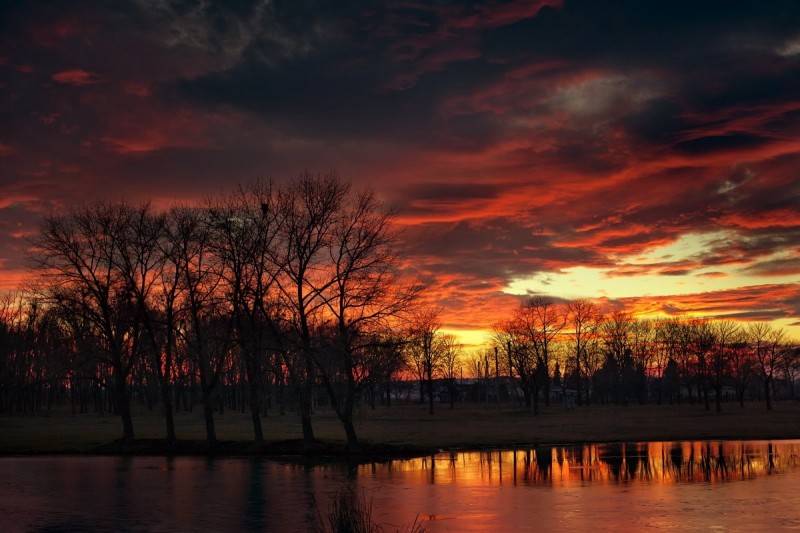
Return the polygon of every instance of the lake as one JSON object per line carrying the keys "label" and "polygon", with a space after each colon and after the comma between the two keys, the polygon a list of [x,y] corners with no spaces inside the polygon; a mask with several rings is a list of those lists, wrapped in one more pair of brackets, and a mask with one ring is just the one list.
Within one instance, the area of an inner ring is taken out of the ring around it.
{"label": "lake", "polygon": [[710,531],[800,530],[800,441],[716,442],[702,442],[603,444],[442,453],[428,457],[358,465],[335,463],[310,466],[272,459],[234,458],[91,457],[69,456],[0,458],[0,531],[216,531],[225,530],[310,531],[341,488],[351,483],[371,505],[373,519],[383,525],[384,531],[406,530],[417,519],[427,531]]}

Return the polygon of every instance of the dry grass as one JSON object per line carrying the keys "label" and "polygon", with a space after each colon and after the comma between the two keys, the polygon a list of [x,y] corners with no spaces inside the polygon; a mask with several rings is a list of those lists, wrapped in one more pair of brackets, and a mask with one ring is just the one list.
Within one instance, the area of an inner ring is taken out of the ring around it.
{"label": "dry grass", "polygon": [[[767,411],[762,403],[748,403],[743,409],[732,403],[723,405],[723,413],[707,412],[701,405],[587,406],[568,411],[559,406],[543,407],[538,415],[505,406],[478,404],[462,404],[451,410],[448,405],[437,405],[434,416],[427,415],[427,406],[415,405],[380,407],[373,411],[365,407],[358,412],[357,428],[360,439],[376,444],[409,445],[432,448],[503,446],[552,443],[726,439],[800,439],[800,403],[782,402],[774,405],[773,411]],[[121,433],[121,423],[115,415],[75,414],[59,410],[49,414],[0,416],[0,454],[84,452],[117,439]],[[247,441],[253,438],[249,414],[228,412],[215,417],[218,439],[228,441]],[[272,413],[263,420],[265,437],[269,441],[301,438],[299,419],[294,412],[281,416]],[[344,435],[338,420],[330,411],[321,409],[314,416],[315,435],[325,441],[344,442]],[[205,436],[201,411],[176,414],[177,435],[180,440],[203,440]],[[137,438],[163,439],[163,415],[139,411],[133,419]]]}

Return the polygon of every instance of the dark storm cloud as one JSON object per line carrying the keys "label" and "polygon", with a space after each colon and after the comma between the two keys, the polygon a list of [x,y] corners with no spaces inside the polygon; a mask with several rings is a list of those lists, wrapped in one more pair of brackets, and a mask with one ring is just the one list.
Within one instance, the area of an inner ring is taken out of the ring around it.
{"label": "dark storm cloud", "polygon": [[679,103],[665,98],[654,98],[646,102],[638,109],[633,111],[623,118],[622,123],[630,134],[649,143],[660,143],[673,141],[676,134],[690,126],[681,116],[683,109]]}
{"label": "dark storm cloud", "polygon": [[[188,97],[211,106],[228,104],[254,113],[290,131],[316,137],[340,136],[402,138],[409,142],[430,142],[434,133],[445,127],[456,139],[460,136],[485,135],[488,122],[479,116],[471,122],[464,116],[448,126],[438,124],[435,107],[446,94],[474,87],[481,79],[500,73],[499,67],[484,62],[464,60],[455,68],[435,68],[423,76],[416,72],[405,85],[396,81],[415,70],[415,62],[404,60],[395,61],[392,56],[398,53],[380,32],[388,21],[393,21],[392,31],[423,34],[436,32],[437,22],[434,11],[420,11],[430,15],[430,21],[419,15],[412,26],[390,16],[398,14],[383,8],[369,9],[359,2],[345,8],[323,10],[301,24],[293,22],[295,18],[278,9],[270,22],[286,31],[283,39],[265,38],[257,34],[232,67],[181,81],[178,86]],[[299,18],[305,11],[299,8],[295,14]]]}
{"label": "dark storm cloud", "polygon": [[496,197],[503,188],[500,184],[439,183],[424,183],[409,187],[406,191],[408,195],[406,199],[428,199],[448,201],[470,199],[488,199]]}
{"label": "dark storm cloud", "polygon": [[732,133],[732,134],[708,136],[677,143],[676,148],[680,151],[692,154],[701,154],[711,152],[727,152],[736,150],[761,147],[773,140],[768,137],[744,133]]}
{"label": "dark storm cloud", "polygon": [[538,17],[526,19],[509,26],[488,31],[483,46],[484,53],[496,60],[512,60],[523,55],[543,57],[560,57],[594,65],[621,68],[659,64],[683,67],[709,66],[709,60],[725,57],[729,49],[776,47],[782,45],[786,38],[795,37],[800,16],[798,5],[790,0],[762,3],[718,1],[700,2],[667,0],[644,2],[633,0],[610,3],[583,0],[566,2],[560,9],[543,9]]}
{"label": "dark storm cloud", "polygon": [[504,280],[527,275],[533,272],[552,272],[579,261],[584,264],[606,265],[604,257],[599,254],[591,255],[582,250],[553,247],[553,237],[542,233],[524,222],[507,218],[497,218],[480,222],[434,223],[420,225],[409,231],[408,243],[405,253],[415,261],[426,262],[425,268],[445,277],[456,274],[480,280]]}

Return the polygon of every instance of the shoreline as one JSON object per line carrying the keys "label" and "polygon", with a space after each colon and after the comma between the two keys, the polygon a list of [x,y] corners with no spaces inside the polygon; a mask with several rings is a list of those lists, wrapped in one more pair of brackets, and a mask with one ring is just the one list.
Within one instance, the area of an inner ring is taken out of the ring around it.
{"label": "shoreline", "polygon": [[201,416],[185,412],[178,416],[178,441],[169,447],[162,435],[163,418],[151,413],[140,414],[134,419],[140,429],[133,443],[125,445],[118,438],[118,420],[117,416],[58,412],[46,414],[0,416],[0,457],[15,457],[55,455],[258,457],[306,461],[330,460],[366,462],[427,456],[441,452],[471,450],[529,448],[543,446],[576,446],[592,444],[646,442],[800,440],[800,403],[785,401],[768,412],[761,403],[748,403],[744,409],[729,403],[721,414],[705,410],[701,405],[585,406],[572,410],[551,406],[536,415],[506,406],[460,405],[454,410],[441,406],[433,417],[416,404],[363,411],[357,427],[361,443],[357,451],[348,450],[339,425],[332,413],[320,411],[315,419],[315,443],[310,447],[303,444],[296,418],[291,415],[265,417],[265,445],[258,447],[250,437],[249,414],[229,413],[216,417],[219,441],[211,450],[204,438]]}

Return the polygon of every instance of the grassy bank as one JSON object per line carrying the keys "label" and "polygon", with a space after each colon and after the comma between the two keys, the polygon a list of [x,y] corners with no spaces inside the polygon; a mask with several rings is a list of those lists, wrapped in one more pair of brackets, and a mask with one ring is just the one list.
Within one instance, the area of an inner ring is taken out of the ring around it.
{"label": "grassy bank", "polygon": [[[374,450],[393,449],[446,449],[450,448],[592,442],[731,439],[800,439],[800,403],[784,402],[775,404],[773,411],[766,411],[763,403],[750,403],[741,408],[736,404],[725,404],[722,413],[705,411],[702,405],[591,406],[568,410],[558,406],[544,407],[538,415],[506,406],[462,404],[451,410],[447,405],[438,405],[434,416],[427,415],[427,406],[411,405],[360,409],[356,428],[361,440],[372,445]],[[74,415],[65,410],[54,410],[48,415],[0,415],[0,455],[40,453],[90,453],[100,451],[114,452],[112,444],[121,435],[121,425],[117,416],[92,414]],[[271,412],[263,421],[265,438],[270,443],[269,452],[278,454],[298,452],[297,440],[301,438],[299,419],[293,412],[282,416]],[[228,412],[215,418],[218,439],[224,442],[219,451],[226,454],[247,451],[252,432],[249,414]],[[205,435],[201,411],[176,414],[177,438],[184,443],[177,453],[203,453]],[[316,451],[326,453],[344,444],[344,434],[334,414],[322,408],[314,416],[315,437],[331,446],[322,446]],[[163,417],[156,413],[141,411],[134,416],[136,436],[146,442],[157,442],[163,438]]]}

